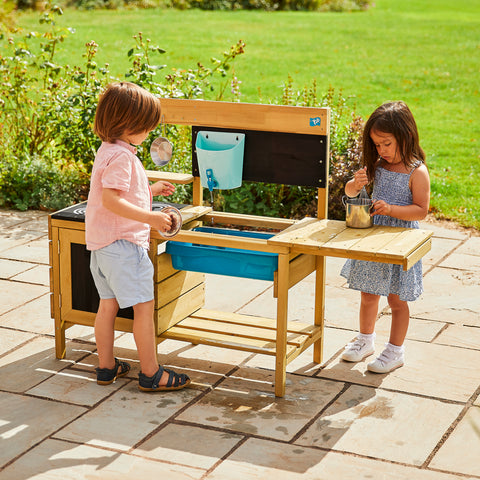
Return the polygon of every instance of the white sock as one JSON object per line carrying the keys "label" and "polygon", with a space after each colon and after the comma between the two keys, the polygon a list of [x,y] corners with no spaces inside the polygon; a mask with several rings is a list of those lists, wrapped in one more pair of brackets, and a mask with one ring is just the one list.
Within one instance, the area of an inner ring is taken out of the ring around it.
{"label": "white sock", "polygon": [[366,334],[360,333],[356,336],[360,339],[362,339],[372,344],[375,342],[376,334],[374,331],[372,334]]}
{"label": "white sock", "polygon": [[398,346],[394,345],[390,343],[386,343],[386,348],[390,350],[396,354],[399,355],[399,354],[403,354],[405,349],[404,350],[404,345]]}

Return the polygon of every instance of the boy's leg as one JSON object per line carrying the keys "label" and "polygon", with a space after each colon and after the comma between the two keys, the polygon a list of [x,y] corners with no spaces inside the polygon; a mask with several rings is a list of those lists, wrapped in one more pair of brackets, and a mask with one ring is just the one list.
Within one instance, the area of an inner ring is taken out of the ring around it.
{"label": "boy's leg", "polygon": [[392,314],[392,319],[389,343],[396,346],[400,346],[403,345],[407,332],[409,324],[409,307],[407,302],[400,300],[398,295],[390,294],[388,297],[388,301]]}
{"label": "boy's leg", "polygon": [[115,363],[113,351],[114,339],[114,323],[119,307],[117,300],[114,298],[110,299],[100,299],[99,308],[95,320],[95,334],[97,349],[99,360],[99,368],[104,369],[104,368],[111,369],[115,368]]}
{"label": "boy's leg", "polygon": [[[138,304],[133,306],[134,312],[134,319],[133,332],[139,356],[141,373],[148,377],[154,376],[159,369],[156,346],[153,317],[154,311],[154,300],[147,302]],[[164,370],[159,385],[163,386],[167,384],[169,377],[169,373]]]}
{"label": "boy's leg", "polygon": [[134,314],[133,333],[139,357],[141,370],[145,375],[150,376],[154,375],[158,369],[158,365],[153,318],[154,312],[154,300],[138,304],[133,306]]}

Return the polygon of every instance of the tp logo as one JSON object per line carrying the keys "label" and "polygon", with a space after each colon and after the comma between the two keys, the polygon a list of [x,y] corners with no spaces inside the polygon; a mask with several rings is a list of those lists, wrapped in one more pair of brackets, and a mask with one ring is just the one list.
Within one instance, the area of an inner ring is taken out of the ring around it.
{"label": "tp logo", "polygon": [[312,117],[314,118],[310,118],[310,126],[314,127],[315,126],[320,126],[321,124],[321,118],[319,117]]}

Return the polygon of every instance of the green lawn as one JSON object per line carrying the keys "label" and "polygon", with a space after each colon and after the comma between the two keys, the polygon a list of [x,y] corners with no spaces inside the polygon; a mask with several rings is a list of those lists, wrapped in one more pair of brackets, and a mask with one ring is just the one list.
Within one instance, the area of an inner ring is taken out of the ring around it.
{"label": "green lawn", "polygon": [[[290,74],[299,89],[316,79],[319,93],[325,92],[330,85],[347,96],[365,119],[376,106],[387,100],[402,99],[409,104],[417,120],[422,145],[427,153],[432,181],[432,207],[437,214],[480,229],[480,191],[478,178],[480,174],[480,96],[480,2],[469,0],[375,0],[375,7],[363,13],[324,13],[239,11],[233,12],[155,10],[136,10],[83,12],[67,11],[59,21],[63,26],[74,27],[77,31],[61,47],[60,57],[72,64],[80,63],[85,43],[94,39],[99,46],[98,64],[108,63],[112,75],[122,75],[128,70],[129,62],[126,53],[134,44],[131,36],[140,32],[167,51],[157,62],[168,65],[166,69],[195,67],[197,60],[207,65],[211,57],[218,57],[240,39],[246,41],[246,53],[235,61],[235,71],[242,84],[242,101],[257,103],[274,101],[282,95],[282,86]],[[30,13],[21,15],[19,24],[37,30],[36,15]]]}

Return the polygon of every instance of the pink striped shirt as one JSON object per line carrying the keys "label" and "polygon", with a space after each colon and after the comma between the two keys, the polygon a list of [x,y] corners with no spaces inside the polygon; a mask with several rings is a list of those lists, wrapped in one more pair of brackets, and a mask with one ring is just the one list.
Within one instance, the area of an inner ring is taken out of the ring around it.
{"label": "pink striped shirt", "polygon": [[125,218],[114,213],[104,207],[102,203],[102,193],[104,188],[114,189],[120,191],[120,196],[129,202],[145,210],[152,210],[152,196],[147,176],[144,167],[136,155],[136,148],[118,139],[115,143],[103,142],[97,152],[92,172],[85,221],[87,250],[95,250],[106,246],[117,240],[124,239],[148,249],[150,237],[150,228],[148,224]]}

